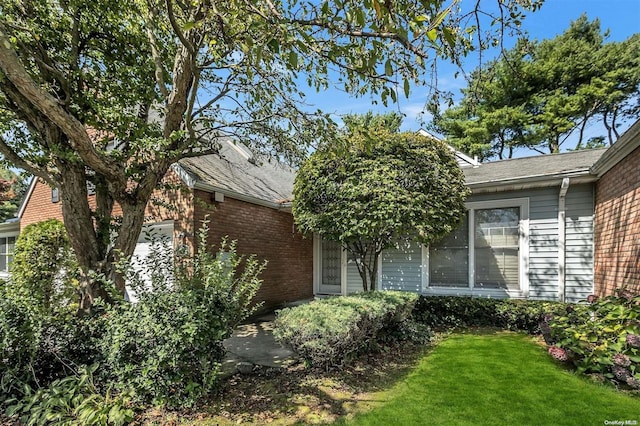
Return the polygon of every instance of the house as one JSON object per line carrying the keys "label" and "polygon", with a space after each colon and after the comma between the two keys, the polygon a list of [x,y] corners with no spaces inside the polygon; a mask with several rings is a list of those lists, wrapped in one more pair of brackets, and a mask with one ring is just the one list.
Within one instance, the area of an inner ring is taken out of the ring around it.
{"label": "house", "polygon": [[[638,121],[611,148],[481,163],[453,149],[472,193],[467,202],[468,211],[461,227],[429,248],[411,241],[398,241],[397,246],[382,252],[378,273],[379,288],[413,291],[429,295],[461,295],[569,301],[583,300],[591,293],[608,294],[615,288],[624,285],[638,289],[640,278],[639,256],[640,252],[640,125]],[[157,191],[154,197],[161,201],[147,206],[148,227],[168,236],[175,246],[194,250],[194,236],[201,221],[208,216],[210,220],[209,242],[217,243],[225,236],[238,242],[238,253],[255,255],[270,262],[262,276],[264,283],[257,297],[268,306],[324,295],[347,294],[361,290],[361,281],[356,266],[339,244],[315,236],[305,239],[296,230],[291,213],[291,201],[294,172],[278,164],[257,159],[242,145],[224,140],[219,154],[185,159],[174,165],[165,180],[182,184],[187,190]],[[20,227],[52,217],[62,219],[61,209],[55,198],[55,191],[40,182],[34,182],[20,211]],[[0,248],[4,234],[8,244],[18,231],[15,223],[4,233],[0,225]],[[149,244],[142,235],[136,252],[143,256]]]}
{"label": "house", "polygon": [[[263,284],[255,298],[267,307],[313,297],[312,274],[312,241],[301,236],[295,229],[291,212],[291,202],[294,172],[281,164],[257,158],[242,145],[223,139],[218,154],[185,159],[173,165],[163,181],[172,184],[174,189],[156,190],[146,210],[146,231],[166,236],[174,247],[193,252],[196,233],[206,217],[209,221],[208,243],[214,244],[212,250],[216,250],[223,238],[237,241],[238,254],[253,255],[268,261],[268,266],[262,274]],[[57,191],[41,181],[33,180],[19,213],[19,227],[13,224],[13,237],[27,225],[51,218],[63,219]],[[144,256],[149,250],[148,234],[142,232],[134,256]],[[90,204],[95,203],[94,196],[90,195]],[[116,205],[114,215],[120,214]],[[3,234],[0,227],[0,245]]]}
{"label": "house", "polygon": [[591,172],[597,176],[595,204],[595,254],[594,275],[596,295],[611,294],[615,288],[624,286],[640,294],[640,120],[620,137],[618,141],[608,149],[592,167]]}

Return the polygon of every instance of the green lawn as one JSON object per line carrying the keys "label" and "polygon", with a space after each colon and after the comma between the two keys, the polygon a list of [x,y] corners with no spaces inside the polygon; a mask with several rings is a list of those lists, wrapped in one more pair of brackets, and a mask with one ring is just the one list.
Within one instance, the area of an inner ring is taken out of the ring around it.
{"label": "green lawn", "polygon": [[564,369],[553,361],[542,347],[534,342],[530,336],[504,332],[485,334],[456,334],[439,343],[434,351],[421,360],[417,368],[391,389],[383,393],[380,405],[368,412],[344,421],[344,424],[365,425],[568,425],[603,425],[606,421],[627,420],[640,421],[640,399],[620,393],[609,387],[595,384]]}

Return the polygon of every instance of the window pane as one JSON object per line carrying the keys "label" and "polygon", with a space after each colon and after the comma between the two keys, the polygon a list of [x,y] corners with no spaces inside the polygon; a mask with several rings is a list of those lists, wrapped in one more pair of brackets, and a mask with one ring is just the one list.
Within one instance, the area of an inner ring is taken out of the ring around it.
{"label": "window pane", "polygon": [[7,253],[11,253],[10,254],[14,252],[16,238],[14,237],[9,237],[8,240],[8,249]]}
{"label": "window pane", "polygon": [[11,265],[13,260],[13,256],[7,256],[7,264],[6,268],[7,272],[11,267]]}
{"label": "window pane", "polygon": [[6,256],[2,255],[0,255],[0,271],[7,271],[7,261]]}
{"label": "window pane", "polygon": [[337,242],[322,240],[322,257],[321,262],[322,268],[321,287],[320,292],[339,292],[341,284],[341,245]]}
{"label": "window pane", "polygon": [[475,287],[486,288],[519,289],[519,228],[520,208],[484,209],[476,210],[475,215]]}
{"label": "window pane", "polygon": [[7,252],[7,238],[5,237],[1,238],[0,239],[0,254],[6,254]]}
{"label": "window pane", "polygon": [[431,245],[429,255],[429,274],[430,286],[435,287],[469,287],[468,272],[468,215],[466,215],[462,224],[450,234],[438,242]]}

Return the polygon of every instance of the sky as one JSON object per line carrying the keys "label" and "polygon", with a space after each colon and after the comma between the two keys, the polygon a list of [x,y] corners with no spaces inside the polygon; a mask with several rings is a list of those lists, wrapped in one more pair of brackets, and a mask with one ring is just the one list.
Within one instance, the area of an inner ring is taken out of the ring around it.
{"label": "sky", "polygon": [[[521,29],[527,32],[531,38],[540,40],[554,37],[562,33],[569,27],[570,23],[585,13],[590,20],[599,18],[602,29],[611,31],[607,41],[621,41],[640,31],[640,0],[546,0],[539,10],[530,14],[523,20]],[[348,113],[364,113],[371,110],[375,112],[398,111],[406,115],[401,130],[416,131],[423,127],[420,116],[427,98],[427,89],[423,87],[413,87],[409,99],[401,95],[397,104],[386,107],[372,104],[373,99],[369,97],[354,98],[337,89],[328,90],[317,94],[310,88],[307,93],[308,101],[325,112],[334,114],[333,118],[340,122],[339,116]],[[457,96],[466,84],[463,77],[454,78],[455,68],[441,63],[438,72],[439,89],[449,90]],[[470,72],[479,64],[476,57],[465,66],[465,71]],[[497,53],[487,52],[483,58],[483,63],[493,59]],[[504,42],[506,48],[510,48],[515,42],[516,38],[507,38]],[[588,131],[591,135],[602,134],[599,128],[593,128]],[[571,142],[563,146],[563,151],[571,147]]]}

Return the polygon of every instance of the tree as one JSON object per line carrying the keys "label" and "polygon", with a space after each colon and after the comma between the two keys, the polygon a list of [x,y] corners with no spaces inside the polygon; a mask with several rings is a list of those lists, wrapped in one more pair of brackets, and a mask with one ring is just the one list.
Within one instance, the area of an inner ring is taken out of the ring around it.
{"label": "tree", "polygon": [[28,187],[24,176],[20,175],[9,169],[0,166],[0,222],[3,222],[16,216],[19,206]]}
{"label": "tree", "polygon": [[557,153],[565,141],[572,135],[577,135],[577,149],[598,144],[592,143],[600,137],[591,137],[592,142],[586,141],[585,128],[595,120],[600,120],[607,132],[606,138],[611,145],[619,135],[618,129],[621,119],[637,117],[640,89],[640,59],[636,53],[640,48],[640,35],[635,35],[622,42],[605,43],[607,32],[602,33],[599,20],[589,21],[585,15],[572,23],[564,33],[552,39],[538,42],[522,39],[500,58],[473,72],[468,87],[463,90],[463,97],[459,105],[440,114],[434,107],[435,118],[432,124],[435,129],[447,135],[452,143],[471,154],[486,158],[510,158],[516,148],[526,147],[542,152]]}
{"label": "tree", "polygon": [[[474,16],[484,16],[479,9],[465,10],[456,1],[447,7],[441,0],[357,1],[253,1],[100,0],[85,2],[54,0],[0,0],[0,150],[6,160],[60,189],[65,225],[80,268],[80,309],[89,309],[97,296],[109,297],[98,280],[91,280],[91,271],[113,277],[121,294],[125,288],[113,265],[119,257],[132,255],[144,218],[145,206],[171,164],[181,158],[217,151],[216,137],[226,136],[240,139],[265,152],[295,161],[305,156],[308,148],[335,131],[331,120],[322,112],[308,112],[300,85],[305,83],[316,90],[324,90],[334,81],[352,95],[375,94],[385,103],[397,99],[397,89],[408,95],[411,84],[423,82],[423,74],[437,57],[455,60],[474,47],[468,35],[478,30]],[[518,26],[525,8],[535,10],[542,1],[495,0],[492,15],[502,28]],[[87,180],[95,187],[97,206],[93,212],[87,201]],[[122,207],[122,217],[115,223],[111,214],[116,203]]]}
{"label": "tree", "polygon": [[[364,291],[375,290],[379,256],[383,250],[390,247],[400,239],[415,239],[426,245],[451,232],[460,221],[466,211],[464,201],[469,192],[464,181],[464,176],[450,150],[443,142],[413,133],[393,133],[382,127],[370,127],[366,129],[348,129],[343,136],[327,143],[303,164],[295,179],[293,212],[296,223],[302,231],[318,233],[322,238],[339,242],[354,260],[362,279]],[[393,116],[378,122],[393,121]]]}

